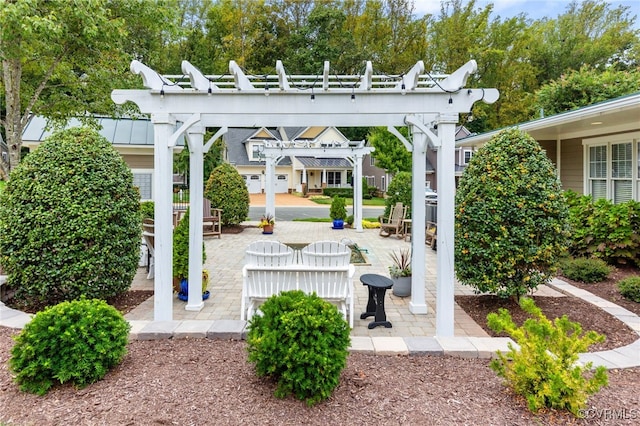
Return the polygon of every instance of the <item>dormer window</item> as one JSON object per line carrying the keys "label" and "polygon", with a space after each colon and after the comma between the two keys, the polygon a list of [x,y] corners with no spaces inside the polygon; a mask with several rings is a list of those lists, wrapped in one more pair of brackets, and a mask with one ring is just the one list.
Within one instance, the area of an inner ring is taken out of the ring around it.
{"label": "dormer window", "polygon": [[262,154],[264,150],[264,145],[262,144],[253,144],[252,147],[252,154],[251,159],[254,161],[259,161],[263,159],[263,155]]}

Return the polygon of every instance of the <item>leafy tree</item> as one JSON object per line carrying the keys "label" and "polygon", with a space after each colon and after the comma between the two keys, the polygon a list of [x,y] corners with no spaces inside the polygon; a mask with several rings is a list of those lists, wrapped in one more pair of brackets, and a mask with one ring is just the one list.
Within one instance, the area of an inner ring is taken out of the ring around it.
{"label": "leafy tree", "polygon": [[[412,170],[412,155],[407,150],[403,143],[394,135],[389,132],[386,128],[380,127],[372,128],[368,136],[369,143],[376,149],[371,154],[376,160],[376,165],[381,168],[386,170],[390,173],[394,174],[402,171],[409,172]],[[408,127],[403,127],[398,130],[403,136],[408,137],[409,131]]]}
{"label": "leafy tree", "polygon": [[249,211],[249,193],[243,178],[234,167],[227,163],[223,163],[214,169],[207,182],[204,193],[205,197],[210,200],[213,207],[222,209],[222,217],[221,221],[223,225],[236,225],[247,219]]}
{"label": "leafy tree", "polygon": [[541,84],[558,79],[564,73],[570,70],[578,70],[586,64],[603,71],[608,64],[627,61],[634,58],[627,57],[635,47],[637,55],[638,34],[634,27],[635,17],[630,17],[629,7],[621,6],[614,8],[607,2],[595,0],[585,0],[580,3],[573,1],[567,6],[567,12],[555,19],[543,19],[532,24],[532,29],[535,33],[534,42],[530,46],[530,60],[538,72],[538,79]]}
{"label": "leafy tree", "polygon": [[2,113],[0,124],[4,129],[9,150],[8,160],[0,160],[0,172],[5,179],[20,160],[22,131],[32,113],[62,122],[75,115],[86,123],[91,122],[90,114],[99,113],[111,114],[117,110],[110,98],[110,92],[117,87],[129,87],[140,82],[128,70],[129,63],[133,57],[145,60],[152,66],[157,58],[154,54],[163,44],[163,35],[170,34],[174,8],[168,7],[163,3],[145,1],[105,0],[0,1],[0,54],[3,70],[0,76],[0,109]]}
{"label": "leafy tree", "polygon": [[396,174],[388,185],[387,192],[387,197],[385,201],[385,211],[384,215],[388,217],[392,208],[396,203],[400,202],[409,208],[407,214],[409,217],[412,203],[412,173],[403,171]]}
{"label": "leafy tree", "polygon": [[571,71],[557,80],[553,81],[539,89],[536,93],[536,100],[535,109],[544,111],[544,115],[551,115],[637,92],[640,87],[640,71],[635,70],[627,71],[617,71],[613,69],[608,69],[601,71],[586,66],[577,71]]}
{"label": "leafy tree", "polygon": [[1,263],[8,275],[7,285],[16,290],[16,298],[28,306],[52,305],[62,301],[81,298],[108,298],[129,290],[137,268],[140,254],[141,224],[139,193],[133,185],[133,173],[107,140],[89,128],[73,128],[52,134],[42,145],[14,169],[5,190],[0,196],[0,243]]}
{"label": "leafy tree", "polygon": [[475,288],[479,292],[489,292],[502,297],[513,296],[517,298],[545,283],[552,277],[566,244],[568,221],[567,206],[552,164],[535,140],[517,128],[501,132],[475,154],[462,176],[456,196],[455,251],[455,271],[460,281]]}
{"label": "leafy tree", "polygon": [[[223,162],[222,154],[224,147],[224,143],[221,139],[217,139],[213,144],[209,150],[204,156],[203,161],[203,175],[206,180],[209,177],[213,170]],[[187,144],[184,149],[179,153],[174,156],[174,172],[179,173],[184,175],[188,175],[190,170],[190,152]],[[208,131],[204,138],[205,142],[213,135]]]}

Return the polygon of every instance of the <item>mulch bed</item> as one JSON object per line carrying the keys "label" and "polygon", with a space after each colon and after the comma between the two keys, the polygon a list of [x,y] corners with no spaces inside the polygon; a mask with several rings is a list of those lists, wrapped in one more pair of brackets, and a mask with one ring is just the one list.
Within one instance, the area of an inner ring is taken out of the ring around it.
{"label": "mulch bed", "polygon": [[[534,300],[548,319],[558,318],[566,314],[570,320],[581,324],[583,331],[593,330],[606,336],[606,341],[592,346],[590,352],[612,349],[632,343],[639,338],[638,334],[623,323],[598,307],[573,296],[559,297],[550,297],[534,296]],[[515,324],[522,324],[529,316],[511,299],[501,299],[495,296],[481,296],[456,296],[455,299],[459,306],[466,312],[488,333],[492,336],[501,336],[488,328],[486,318],[489,313],[498,311],[499,307],[509,310]],[[614,269],[606,281],[594,284],[578,283],[560,275],[560,279],[574,286],[587,290],[595,295],[621,306],[640,316],[640,304],[624,298],[618,291],[617,286],[618,281],[629,276],[640,275],[638,268],[630,267],[620,267]]]}

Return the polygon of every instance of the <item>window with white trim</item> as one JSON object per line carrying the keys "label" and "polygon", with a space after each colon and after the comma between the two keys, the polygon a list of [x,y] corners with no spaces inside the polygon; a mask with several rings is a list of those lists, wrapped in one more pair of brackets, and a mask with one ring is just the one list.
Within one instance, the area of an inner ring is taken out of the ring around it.
{"label": "window with white trim", "polygon": [[623,135],[595,138],[583,141],[587,147],[586,170],[586,181],[585,192],[595,200],[603,198],[611,200],[615,204],[623,203],[640,197],[640,184],[639,180],[640,172],[640,134]]}
{"label": "window with white trim", "polygon": [[472,156],[473,156],[473,151],[469,150],[465,150],[463,153],[464,157],[464,165],[469,164],[470,161]]}
{"label": "window with white trim", "polygon": [[252,153],[251,160],[254,161],[259,161],[263,159],[262,157],[262,153],[264,149],[264,145],[262,144],[253,144],[252,147]]}
{"label": "window with white trim", "polygon": [[341,185],[341,180],[342,172],[340,171],[328,171],[326,172],[327,176],[327,186],[330,187],[340,187]]}
{"label": "window with white trim", "polygon": [[140,172],[132,171],[133,175],[133,185],[139,189],[141,201],[153,200],[152,184],[153,180],[153,171]]}

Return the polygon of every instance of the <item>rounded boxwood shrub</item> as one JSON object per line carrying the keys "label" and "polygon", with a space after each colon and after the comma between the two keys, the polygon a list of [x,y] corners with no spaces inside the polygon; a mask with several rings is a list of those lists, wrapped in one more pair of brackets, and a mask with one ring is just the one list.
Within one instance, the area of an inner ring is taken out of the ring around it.
{"label": "rounded boxwood shrub", "polygon": [[207,181],[204,194],[211,202],[212,207],[218,208],[222,209],[221,223],[224,225],[236,225],[244,221],[248,217],[250,200],[249,193],[243,178],[233,166],[227,163],[224,163],[214,169]]}
{"label": "rounded boxwood shrub", "polygon": [[628,277],[618,282],[618,288],[623,297],[636,302],[640,303],[640,276],[631,276],[633,277]]}
{"label": "rounded boxwood shrub", "polygon": [[548,281],[556,271],[559,259],[565,250],[568,232],[567,208],[554,167],[538,143],[527,134],[517,129],[510,129],[501,132],[478,151],[472,158],[462,177],[456,194],[455,253],[455,270],[460,281],[480,292],[488,292],[503,297],[518,297]]}
{"label": "rounded boxwood shrub", "polygon": [[16,290],[16,301],[29,307],[39,307],[82,297],[103,299],[122,293],[129,289],[138,266],[141,240],[141,219],[138,190],[133,186],[133,174],[108,141],[93,130],[86,128],[74,128],[54,133],[39,148],[24,159],[12,172],[6,187],[0,198],[0,246],[1,262],[8,276],[7,286]]}
{"label": "rounded boxwood shrub", "polygon": [[572,280],[587,283],[595,283],[603,281],[607,278],[611,271],[611,268],[604,260],[596,258],[577,258],[561,262],[562,275]]}
{"label": "rounded boxwood shrub", "polygon": [[21,390],[43,395],[56,383],[70,382],[80,388],[103,378],[109,369],[119,364],[125,355],[130,327],[120,312],[105,302],[97,299],[89,300],[83,299],[74,301],[61,303],[38,312],[15,339],[16,343],[11,351],[9,366]]}
{"label": "rounded boxwood shrub", "polygon": [[277,381],[276,397],[282,397],[292,394],[299,399],[305,399],[308,404],[312,405],[329,397],[339,383],[340,373],[345,368],[350,341],[348,324],[334,305],[319,298],[316,294],[308,295],[300,291],[289,291],[270,298],[261,306],[262,315],[258,314],[250,320],[247,340],[249,356],[249,361],[255,363],[256,371],[259,376],[269,376]]}

